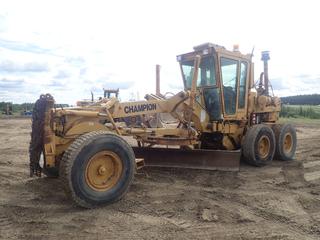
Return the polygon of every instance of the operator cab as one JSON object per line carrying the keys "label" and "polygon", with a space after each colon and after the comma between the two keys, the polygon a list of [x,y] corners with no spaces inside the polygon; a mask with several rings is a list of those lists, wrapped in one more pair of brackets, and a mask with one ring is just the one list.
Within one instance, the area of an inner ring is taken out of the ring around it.
{"label": "operator cab", "polygon": [[104,91],[104,98],[108,98],[108,99],[113,97],[118,98],[119,92],[119,88],[117,89],[103,89]]}
{"label": "operator cab", "polygon": [[251,55],[244,55],[239,52],[237,48],[232,51],[227,51],[224,47],[210,43],[206,43],[195,47],[193,52],[177,56],[177,59],[180,64],[185,90],[190,90],[191,87],[194,69],[194,60],[197,54],[201,56],[200,66],[198,70],[197,89],[199,92],[197,101],[200,105],[205,106],[206,111],[210,117],[210,121],[217,121],[230,118],[231,119],[244,119],[246,116],[246,91],[248,91],[249,81],[249,67],[251,63]]}

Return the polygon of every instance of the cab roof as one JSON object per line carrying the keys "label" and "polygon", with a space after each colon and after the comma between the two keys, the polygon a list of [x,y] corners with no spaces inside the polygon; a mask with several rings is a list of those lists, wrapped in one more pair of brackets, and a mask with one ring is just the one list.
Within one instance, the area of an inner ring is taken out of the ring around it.
{"label": "cab roof", "polygon": [[194,51],[192,52],[187,53],[183,54],[177,56],[177,61],[189,60],[193,59],[196,55],[199,55],[204,56],[209,54],[218,53],[226,55],[233,57],[242,58],[250,61],[251,60],[252,54],[243,54],[239,51],[238,47],[235,46],[233,51],[228,50],[223,46],[222,46],[208,42],[208,43],[201,44],[193,47]]}

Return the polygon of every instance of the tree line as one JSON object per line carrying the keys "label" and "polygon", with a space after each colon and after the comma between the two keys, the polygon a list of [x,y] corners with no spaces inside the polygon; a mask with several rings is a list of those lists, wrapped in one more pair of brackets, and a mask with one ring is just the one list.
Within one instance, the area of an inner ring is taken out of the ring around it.
{"label": "tree line", "polygon": [[[25,112],[32,111],[34,106],[34,103],[27,103],[17,104],[10,102],[0,102],[0,112],[4,113],[8,110],[12,112],[13,113],[21,113]],[[63,107],[69,107],[69,105],[67,104],[56,104],[54,105],[58,108]]]}
{"label": "tree line", "polygon": [[[320,94],[311,94],[307,95],[300,95],[284,97],[281,97],[282,104],[287,105],[320,105]],[[297,115],[306,117],[308,116],[312,116],[316,118],[320,117],[319,116],[317,112],[311,107],[306,108],[304,107],[294,108],[290,108],[290,110],[288,106],[282,106],[282,111],[281,116],[285,117],[289,117],[293,115]],[[34,103],[28,103],[16,104],[9,102],[0,102],[0,112],[5,112],[9,107],[13,113],[29,111],[33,111],[32,110],[34,106]],[[66,104],[56,104],[56,107],[67,107],[70,105]]]}
{"label": "tree line", "polygon": [[283,104],[298,105],[320,105],[320,94],[310,94],[308,95],[300,95],[284,97],[281,97],[281,101]]}

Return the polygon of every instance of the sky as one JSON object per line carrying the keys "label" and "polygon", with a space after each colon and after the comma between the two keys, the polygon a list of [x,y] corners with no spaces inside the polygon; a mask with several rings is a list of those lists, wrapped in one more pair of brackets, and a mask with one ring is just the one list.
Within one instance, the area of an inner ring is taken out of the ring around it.
{"label": "sky", "polygon": [[15,103],[34,102],[41,93],[51,93],[58,103],[75,104],[76,100],[89,99],[91,90],[97,97],[103,95],[103,88],[120,88],[120,99],[125,101],[131,98],[142,99],[145,93],[155,93],[155,64],[161,64],[161,93],[177,92],[183,89],[182,81],[176,55],[192,51],[194,46],[207,42],[219,44],[231,50],[234,44],[239,44],[241,53],[251,53],[254,46],[255,80],[262,70],[261,51],[270,50],[269,75],[275,94],[279,96],[320,93],[320,40],[319,25],[320,21],[319,2],[310,0],[296,1],[250,0],[198,1],[178,0],[144,1],[140,0],[130,1],[119,0],[115,1],[92,0],[84,1],[49,1],[45,0],[33,1],[0,0],[0,101],[10,101]]}

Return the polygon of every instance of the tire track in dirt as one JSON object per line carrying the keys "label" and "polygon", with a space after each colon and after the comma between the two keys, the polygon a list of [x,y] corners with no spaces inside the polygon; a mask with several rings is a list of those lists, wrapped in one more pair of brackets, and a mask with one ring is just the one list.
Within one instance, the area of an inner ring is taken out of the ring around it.
{"label": "tire track in dirt", "polygon": [[[253,202],[261,202],[256,198],[251,195],[246,195],[242,193],[241,194],[231,193],[220,194],[216,190],[214,193],[216,199],[223,199],[224,203],[228,206],[229,209],[237,210],[241,209],[245,209],[245,211],[251,215],[251,219],[245,220],[249,222],[260,223],[262,219],[266,221],[269,225],[276,225],[283,229],[290,229],[290,232],[303,236],[306,234],[313,239],[318,239],[320,236],[320,232],[317,226],[311,226],[306,228],[305,225],[295,222],[291,217],[278,214],[269,209],[265,206],[258,204],[250,204]],[[241,215],[234,214],[238,218],[241,222]],[[212,199],[210,196],[208,199]],[[248,199],[252,199],[249,202]]]}

